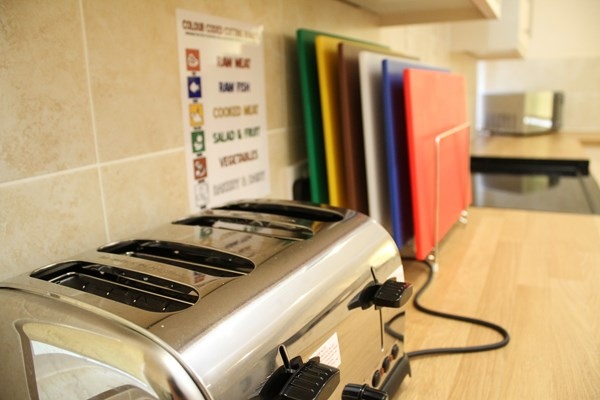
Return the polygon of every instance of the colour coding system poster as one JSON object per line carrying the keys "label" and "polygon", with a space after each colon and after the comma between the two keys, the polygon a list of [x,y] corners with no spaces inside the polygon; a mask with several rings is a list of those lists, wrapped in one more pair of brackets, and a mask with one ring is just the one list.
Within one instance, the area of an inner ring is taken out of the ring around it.
{"label": "colour coding system poster", "polygon": [[261,197],[269,194],[270,188],[264,78],[264,62],[262,36],[263,27],[184,10],[177,10],[177,26],[185,148],[188,165],[188,181],[191,210],[197,211],[238,199]]}

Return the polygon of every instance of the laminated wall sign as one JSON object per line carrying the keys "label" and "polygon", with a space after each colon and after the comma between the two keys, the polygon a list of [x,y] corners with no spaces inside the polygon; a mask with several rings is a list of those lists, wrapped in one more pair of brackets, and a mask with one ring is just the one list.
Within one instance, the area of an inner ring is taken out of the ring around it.
{"label": "laminated wall sign", "polygon": [[187,162],[189,198],[192,212],[216,206],[235,199],[261,197],[269,194],[270,188],[268,144],[267,140],[263,46],[262,39],[263,27],[184,10],[177,10],[177,28],[185,150]]}

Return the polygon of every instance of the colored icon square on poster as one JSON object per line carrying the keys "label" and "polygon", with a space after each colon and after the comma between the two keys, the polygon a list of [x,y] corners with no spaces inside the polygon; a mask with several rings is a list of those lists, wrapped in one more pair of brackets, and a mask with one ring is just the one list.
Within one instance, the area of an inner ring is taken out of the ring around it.
{"label": "colored icon square on poster", "polygon": [[187,78],[188,94],[189,99],[190,98],[200,98],[201,96],[201,78],[197,76],[191,76]]}
{"label": "colored icon square on poster", "polygon": [[187,49],[185,50],[186,56],[186,66],[188,71],[200,71],[200,51],[197,49]]}
{"label": "colored icon square on poster", "polygon": [[204,118],[203,105],[199,103],[191,103],[193,104],[189,104],[189,115],[190,125],[193,127],[199,127],[203,125],[204,123]]}
{"label": "colored icon square on poster", "polygon": [[209,184],[205,181],[200,181],[195,183],[194,192],[196,205],[201,209],[207,208],[209,201]]}
{"label": "colored icon square on poster", "polygon": [[204,131],[193,131],[192,134],[192,151],[195,153],[201,153],[205,151],[205,140]]}
{"label": "colored icon square on poster", "polygon": [[194,177],[196,180],[200,180],[206,178],[207,176],[207,163],[206,158],[202,156],[202,157],[195,158],[193,162],[194,170]]}

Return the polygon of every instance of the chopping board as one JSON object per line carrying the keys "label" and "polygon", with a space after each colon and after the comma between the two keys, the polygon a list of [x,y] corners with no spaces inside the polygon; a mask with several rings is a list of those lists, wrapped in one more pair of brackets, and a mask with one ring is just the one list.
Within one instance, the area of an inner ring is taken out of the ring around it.
{"label": "chopping board", "polygon": [[316,63],[315,40],[316,36],[324,33],[303,29],[297,29],[297,42],[298,60],[302,107],[307,154],[307,159],[311,200],[316,203],[329,203],[328,193],[323,139],[321,109],[319,91],[318,76]]}
{"label": "chopping board", "polygon": [[445,133],[467,123],[467,111],[465,81],[463,75],[417,69],[406,69],[404,73],[406,120],[414,223],[415,257],[422,260],[436,247],[436,240],[441,240],[450,229],[459,219],[463,210],[471,203],[471,190],[469,164],[469,130],[468,126],[439,141],[439,158],[436,154],[436,138]]}
{"label": "chopping board", "polygon": [[374,52],[389,55],[398,54],[346,42],[342,42],[338,45],[339,67],[339,83],[342,145],[345,163],[345,173],[348,201],[349,207],[369,215],[369,210],[363,127],[359,58],[360,52],[369,49]]}
{"label": "chopping board", "polygon": [[307,159],[311,197],[311,201],[318,203],[329,203],[329,196],[323,130],[323,123],[320,94],[315,41],[317,36],[326,36],[341,39],[352,40],[352,39],[323,32],[301,28],[297,30],[297,48],[301,99],[307,154]]}
{"label": "chopping board", "polygon": [[440,70],[442,69],[426,65],[418,62],[398,59],[387,58],[382,61],[382,85],[387,168],[389,189],[391,220],[394,240],[400,249],[414,236],[412,196],[408,150],[404,90],[404,71],[409,68]]}
{"label": "chopping board", "polygon": [[357,204],[352,201],[357,196],[351,196],[347,182],[355,177],[350,175],[348,167],[355,160],[345,158],[345,147],[352,147],[354,141],[344,141],[349,137],[343,134],[342,123],[342,98],[340,90],[347,89],[349,85],[340,85],[342,70],[347,71],[343,68],[349,66],[345,63],[340,61],[340,45],[344,43],[362,47],[366,49],[373,49],[380,46],[372,45],[355,41],[328,36],[318,35],[315,41],[321,105],[326,166],[329,197],[330,205],[356,209]]}
{"label": "chopping board", "polygon": [[395,56],[379,52],[361,51],[359,55],[359,68],[361,99],[361,107],[363,127],[363,134],[369,215],[384,227],[391,233],[393,232],[392,225],[390,193],[386,148],[383,100],[382,65],[383,61]]}

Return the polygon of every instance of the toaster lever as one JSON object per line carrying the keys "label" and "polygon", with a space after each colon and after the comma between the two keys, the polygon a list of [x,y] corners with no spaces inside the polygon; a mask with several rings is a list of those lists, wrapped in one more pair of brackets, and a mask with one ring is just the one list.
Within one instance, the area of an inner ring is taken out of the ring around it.
{"label": "toaster lever", "polygon": [[413,287],[412,289],[412,284],[405,282],[399,282],[392,278],[383,283],[376,292],[373,301],[374,305],[380,307],[401,308],[408,300],[412,295]]}
{"label": "toaster lever", "polygon": [[269,378],[263,387],[258,396],[253,398],[257,400],[323,400],[328,399],[335,390],[340,381],[340,376],[339,369],[320,363],[319,357],[314,357],[304,363],[300,357],[295,357],[289,360],[284,346],[280,346],[279,351],[283,361],[283,366],[279,367]]}
{"label": "toaster lever", "polygon": [[377,282],[371,282],[357,295],[352,299],[348,305],[349,309],[359,308],[367,309],[371,306],[381,307],[400,308],[411,298],[413,289],[412,284],[405,282],[398,282],[395,278],[391,278],[382,284]]}

